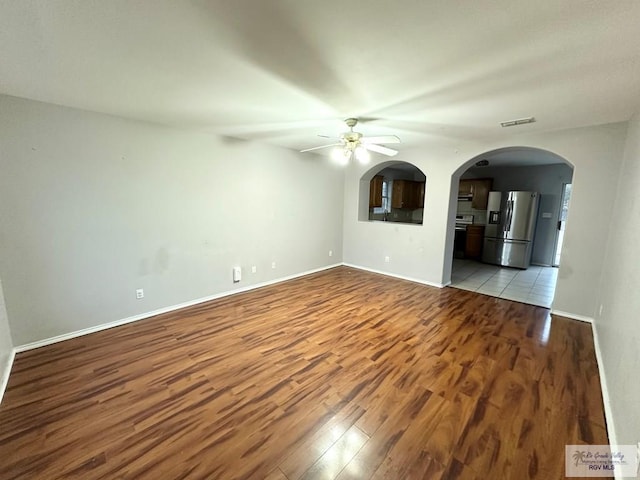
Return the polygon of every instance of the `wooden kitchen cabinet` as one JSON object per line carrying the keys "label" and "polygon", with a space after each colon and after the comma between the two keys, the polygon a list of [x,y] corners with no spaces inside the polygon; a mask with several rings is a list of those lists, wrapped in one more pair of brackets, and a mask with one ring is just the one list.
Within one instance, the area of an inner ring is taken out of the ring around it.
{"label": "wooden kitchen cabinet", "polygon": [[459,183],[459,189],[458,196],[469,196],[469,197],[473,195],[473,184],[474,180],[465,179],[461,179]]}
{"label": "wooden kitchen cabinet", "polygon": [[394,180],[393,182],[392,189],[391,208],[404,208],[407,201],[407,190],[405,186],[405,181],[399,180]]}
{"label": "wooden kitchen cabinet", "polygon": [[425,195],[425,191],[426,183],[424,182],[417,182],[417,204],[416,208],[422,208],[424,207]]}
{"label": "wooden kitchen cabinet", "polygon": [[379,175],[375,175],[370,182],[369,208],[382,207],[383,176]]}
{"label": "wooden kitchen cabinet", "polygon": [[473,184],[472,203],[472,208],[479,210],[486,210],[488,202],[488,195],[491,190],[492,186],[492,179],[488,178],[483,179],[478,179],[474,180]]}
{"label": "wooden kitchen cabinet", "polygon": [[479,210],[486,210],[488,201],[488,195],[492,187],[492,178],[485,178],[483,179],[464,179],[459,181],[459,190],[458,197],[471,197],[472,208]]}
{"label": "wooden kitchen cabinet", "polygon": [[392,190],[391,208],[396,208],[413,209],[422,208],[424,204],[424,182],[420,182],[405,180],[394,180]]}
{"label": "wooden kitchen cabinet", "polygon": [[464,257],[474,259],[480,258],[482,251],[484,233],[485,225],[467,225],[466,230],[466,239],[464,251]]}

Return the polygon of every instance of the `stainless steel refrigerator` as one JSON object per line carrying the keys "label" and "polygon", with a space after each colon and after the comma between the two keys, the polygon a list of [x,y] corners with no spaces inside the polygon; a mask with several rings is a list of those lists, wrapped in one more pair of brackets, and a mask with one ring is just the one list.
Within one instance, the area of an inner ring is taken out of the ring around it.
{"label": "stainless steel refrigerator", "polygon": [[530,263],[539,202],[539,194],[535,192],[519,191],[511,191],[507,192],[489,192],[487,211],[487,222],[483,245],[482,262],[524,269],[528,268]]}

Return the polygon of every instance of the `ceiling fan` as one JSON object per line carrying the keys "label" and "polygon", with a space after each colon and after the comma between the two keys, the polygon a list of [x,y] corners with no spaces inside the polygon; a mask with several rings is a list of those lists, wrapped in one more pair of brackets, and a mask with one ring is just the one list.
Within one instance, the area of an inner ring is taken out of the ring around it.
{"label": "ceiling fan", "polygon": [[337,137],[338,142],[326,145],[301,150],[302,153],[321,149],[325,148],[334,147],[331,153],[331,157],[340,164],[347,164],[353,156],[361,163],[368,163],[370,158],[369,151],[379,153],[391,157],[397,155],[398,151],[379,144],[395,144],[400,143],[400,138],[394,135],[378,136],[366,137],[362,134],[353,130],[359,120],[355,118],[349,118],[344,121],[350,130]]}

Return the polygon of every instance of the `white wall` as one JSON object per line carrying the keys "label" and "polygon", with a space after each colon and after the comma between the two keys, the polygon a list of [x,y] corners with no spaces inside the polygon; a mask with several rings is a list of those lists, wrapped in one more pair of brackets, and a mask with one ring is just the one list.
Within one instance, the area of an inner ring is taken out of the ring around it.
{"label": "white wall", "polygon": [[6,384],[8,381],[10,371],[13,358],[13,344],[9,325],[6,311],[2,283],[0,279],[0,402],[2,399]]}
{"label": "white wall", "polygon": [[[450,279],[457,186],[460,175],[483,153],[506,147],[531,147],[544,149],[561,156],[574,166],[573,191],[558,283],[553,306],[555,310],[592,318],[595,313],[598,283],[602,269],[603,252],[608,230],[597,226],[608,224],[616,191],[616,183],[626,135],[626,124],[612,124],[547,133],[512,137],[507,141],[476,143],[463,143],[404,151],[395,159],[413,163],[427,175],[424,225],[399,225],[374,222],[358,221],[359,179],[366,169],[353,164],[347,172],[345,188],[344,235],[344,261],[376,270],[409,277],[436,284],[447,283]],[[384,262],[384,255],[391,257],[389,263]]]}
{"label": "white wall", "polygon": [[[0,269],[14,344],[21,345],[227,291],[321,267],[342,261],[343,171],[318,157],[260,144],[183,131],[5,96],[0,98]],[[233,265],[244,266],[243,282],[234,285],[230,279]],[[144,288],[145,299],[135,300],[136,288]],[[251,265],[257,265],[258,274],[250,274]]]}
{"label": "white wall", "polygon": [[640,114],[636,114],[629,125],[624,159],[617,188],[618,194],[611,220],[608,224],[610,235],[606,251],[599,302],[603,306],[601,315],[596,317],[595,326],[598,336],[615,429],[616,441],[620,444],[636,444],[640,439],[640,383],[637,379],[640,371],[640,263],[640,250],[638,246],[640,235]]}

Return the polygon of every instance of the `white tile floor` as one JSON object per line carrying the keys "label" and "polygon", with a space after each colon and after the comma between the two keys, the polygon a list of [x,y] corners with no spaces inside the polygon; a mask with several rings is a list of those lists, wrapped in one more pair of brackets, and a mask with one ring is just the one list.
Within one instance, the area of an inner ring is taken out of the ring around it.
{"label": "white tile floor", "polygon": [[553,298],[556,284],[558,269],[553,267],[531,266],[525,270],[489,265],[470,260],[454,259],[452,274],[452,287],[473,291],[479,293],[506,299],[550,308]]}

